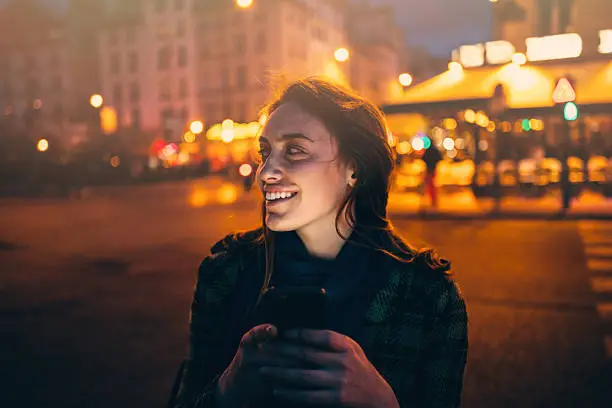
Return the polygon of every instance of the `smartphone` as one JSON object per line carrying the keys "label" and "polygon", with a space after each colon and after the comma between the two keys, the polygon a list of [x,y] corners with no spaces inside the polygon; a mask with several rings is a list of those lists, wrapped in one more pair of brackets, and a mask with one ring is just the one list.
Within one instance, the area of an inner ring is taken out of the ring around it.
{"label": "smartphone", "polygon": [[326,317],[327,303],[326,292],[324,288],[302,287],[284,287],[280,288],[272,286],[264,293],[261,303],[264,318],[267,322],[275,325],[279,331],[295,328],[305,328],[322,330],[327,328],[327,321]]}

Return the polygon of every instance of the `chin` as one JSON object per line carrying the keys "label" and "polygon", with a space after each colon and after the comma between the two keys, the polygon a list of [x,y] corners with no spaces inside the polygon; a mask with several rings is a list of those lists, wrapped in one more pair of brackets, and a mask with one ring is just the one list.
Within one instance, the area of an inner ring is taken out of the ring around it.
{"label": "chin", "polygon": [[284,232],[297,230],[301,225],[301,224],[281,215],[275,214],[266,214],[266,227],[270,230],[276,232]]}

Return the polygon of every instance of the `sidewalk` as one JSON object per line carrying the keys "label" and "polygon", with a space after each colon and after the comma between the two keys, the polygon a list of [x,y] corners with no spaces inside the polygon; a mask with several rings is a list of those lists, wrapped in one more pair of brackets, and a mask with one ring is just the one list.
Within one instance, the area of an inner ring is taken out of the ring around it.
{"label": "sidewalk", "polygon": [[494,201],[490,198],[476,198],[470,188],[465,188],[455,193],[439,193],[438,205],[437,209],[432,208],[427,197],[415,192],[392,192],[389,198],[388,211],[390,216],[404,218],[463,219],[496,218],[519,219],[608,219],[612,220],[612,199],[591,191],[584,191],[572,201],[569,211],[561,216],[561,200],[558,192],[539,198],[503,197],[498,213],[494,212]]}

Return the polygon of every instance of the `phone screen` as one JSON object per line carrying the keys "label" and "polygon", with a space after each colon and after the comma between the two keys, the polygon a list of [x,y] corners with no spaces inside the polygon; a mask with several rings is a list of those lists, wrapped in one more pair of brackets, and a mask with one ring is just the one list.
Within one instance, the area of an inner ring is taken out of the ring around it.
{"label": "phone screen", "polygon": [[295,328],[327,329],[326,312],[327,302],[325,289],[321,288],[297,287],[288,287],[284,288],[270,287],[264,294],[262,301],[262,305],[263,311],[266,321],[276,326],[280,331]]}

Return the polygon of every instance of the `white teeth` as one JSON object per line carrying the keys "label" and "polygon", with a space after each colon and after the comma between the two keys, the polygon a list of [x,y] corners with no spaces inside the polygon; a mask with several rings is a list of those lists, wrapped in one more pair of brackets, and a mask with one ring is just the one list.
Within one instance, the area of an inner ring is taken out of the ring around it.
{"label": "white teeth", "polygon": [[266,200],[271,201],[277,200],[280,199],[290,198],[296,193],[286,192],[281,192],[279,193],[266,193],[265,198],[266,196]]}

